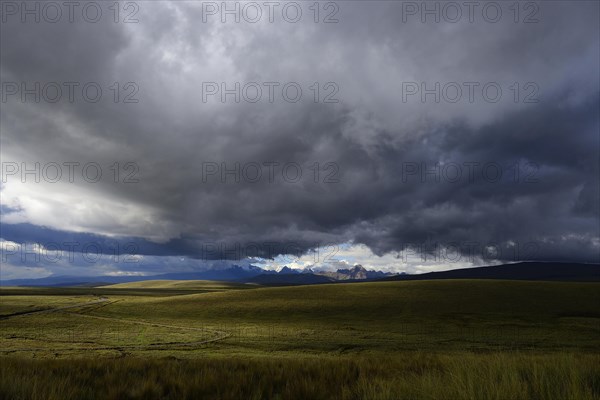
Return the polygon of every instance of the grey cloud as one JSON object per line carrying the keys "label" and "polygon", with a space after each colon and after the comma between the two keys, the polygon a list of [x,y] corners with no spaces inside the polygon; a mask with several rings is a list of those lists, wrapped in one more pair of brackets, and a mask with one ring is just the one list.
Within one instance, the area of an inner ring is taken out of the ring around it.
{"label": "grey cloud", "polygon": [[[507,252],[515,243],[538,243],[537,251],[516,258],[598,261],[599,248],[598,139],[598,3],[542,2],[539,24],[516,24],[508,17],[497,23],[422,24],[417,21],[402,22],[401,7],[391,2],[340,2],[339,24],[315,24],[307,20],[297,24],[275,23],[241,24],[202,23],[201,8],[195,3],[144,2],[140,4],[139,24],[117,24],[107,21],[97,24],[2,24],[2,82],[6,81],[61,81],[134,82],[139,86],[138,103],[128,104],[110,102],[110,90],[100,103],[23,103],[12,101],[2,104],[2,159],[50,161],[93,160],[107,166],[132,160],[139,165],[139,184],[115,184],[108,173],[99,184],[75,183],[70,190],[74,205],[80,191],[107,203],[131,206],[132,219],[122,222],[109,209],[96,227],[73,216],[72,225],[94,233],[144,237],[165,241],[180,239],[189,244],[182,252],[197,257],[204,242],[248,245],[259,243],[295,244],[301,252],[318,245],[352,242],[367,244],[376,254],[398,251],[413,243],[457,244],[467,253],[467,243],[496,244]],[[305,91],[301,102],[222,103],[216,99],[202,103],[202,82],[298,82]],[[480,99],[472,103],[402,101],[403,82],[498,82],[504,89],[503,101],[493,105]],[[532,167],[536,182],[516,181],[507,175],[497,182],[462,179],[457,182],[426,180],[404,175],[408,164],[431,167],[441,163],[495,163],[507,169],[516,164]],[[223,183],[203,176],[202,169],[206,162],[233,164],[298,163],[304,171],[301,181],[292,183],[282,179]],[[538,104],[514,103],[509,87],[515,82],[536,82],[540,89]],[[339,103],[312,103],[311,83],[337,82]],[[322,183],[326,170],[315,183],[312,168],[316,161],[321,167],[331,161],[339,168],[335,183]],[[55,186],[41,185],[49,196],[58,196]],[[45,218],[29,216],[31,224],[49,223]],[[96,208],[90,206],[89,215],[97,216]]]}

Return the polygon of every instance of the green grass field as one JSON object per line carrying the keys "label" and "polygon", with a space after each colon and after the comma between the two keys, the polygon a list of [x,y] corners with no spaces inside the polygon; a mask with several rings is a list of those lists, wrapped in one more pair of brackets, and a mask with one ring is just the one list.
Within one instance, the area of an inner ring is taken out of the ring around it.
{"label": "green grass field", "polygon": [[360,283],[266,288],[205,281],[155,281],[90,288],[16,288],[0,289],[0,399],[173,398],[245,398],[434,399],[600,399],[600,284],[498,281],[432,281]]}

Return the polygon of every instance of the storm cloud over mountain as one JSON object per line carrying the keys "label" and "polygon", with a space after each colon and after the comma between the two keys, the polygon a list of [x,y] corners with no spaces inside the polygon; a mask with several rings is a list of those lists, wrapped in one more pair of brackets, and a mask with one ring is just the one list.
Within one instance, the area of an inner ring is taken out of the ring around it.
{"label": "storm cloud over mountain", "polygon": [[220,2],[158,2],[121,3],[118,17],[108,3],[96,2],[103,13],[96,23],[85,19],[77,7],[70,22],[65,8],[56,22],[45,21],[42,6],[40,23],[18,7],[2,9],[0,71],[1,76],[2,240],[18,243],[45,242],[41,231],[52,230],[56,243],[66,236],[83,235],[137,242],[140,255],[213,259],[273,258],[283,253],[308,254],[318,246],[365,245],[375,258],[409,251],[432,255],[440,248],[452,248],[459,254],[499,261],[538,260],[600,262],[600,153],[599,2],[536,2],[536,7],[496,2],[492,9],[483,2],[471,12],[462,6],[460,16],[440,3],[428,2],[434,14],[423,13],[420,2],[322,2],[317,13],[310,3],[278,3],[271,17],[264,3],[228,3],[228,15]]}

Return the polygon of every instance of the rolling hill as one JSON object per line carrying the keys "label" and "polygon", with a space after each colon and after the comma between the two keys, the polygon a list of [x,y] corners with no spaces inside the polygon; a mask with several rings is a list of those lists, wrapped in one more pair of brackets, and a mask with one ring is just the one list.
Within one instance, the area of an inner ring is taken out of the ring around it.
{"label": "rolling hill", "polygon": [[198,290],[218,290],[244,287],[245,285],[237,283],[206,280],[147,280],[145,281],[140,281],[100,286],[104,289],[163,289]]}
{"label": "rolling hill", "polygon": [[600,281],[600,264],[559,263],[545,262],[521,262],[519,263],[482,267],[459,269],[413,275],[399,275],[383,279],[385,280],[423,280],[446,279],[488,279],[511,280],[554,281],[593,282]]}

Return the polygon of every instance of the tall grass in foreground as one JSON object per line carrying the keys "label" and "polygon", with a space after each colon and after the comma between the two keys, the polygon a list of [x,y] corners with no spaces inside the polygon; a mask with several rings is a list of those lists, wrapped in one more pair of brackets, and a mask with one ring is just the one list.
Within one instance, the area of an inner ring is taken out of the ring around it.
{"label": "tall grass in foreground", "polygon": [[600,399],[600,355],[572,354],[551,354],[543,355],[500,353],[477,354],[464,352],[448,354],[405,353],[383,358],[374,357],[306,359],[257,358],[239,359],[198,359],[194,360],[125,358],[115,359],[74,359],[36,360],[7,357],[0,358],[0,399],[200,399],[464,399],[557,399]]}

